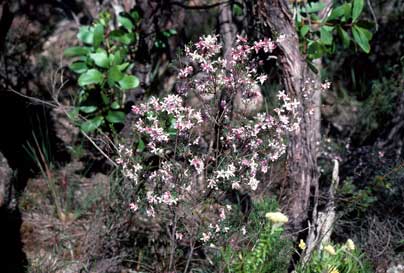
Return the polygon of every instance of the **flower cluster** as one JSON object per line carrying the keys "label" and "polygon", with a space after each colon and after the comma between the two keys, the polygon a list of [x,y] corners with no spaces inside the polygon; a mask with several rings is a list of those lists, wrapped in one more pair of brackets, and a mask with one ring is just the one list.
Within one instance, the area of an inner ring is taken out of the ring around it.
{"label": "flower cluster", "polygon": [[[185,211],[200,211],[202,203],[213,204],[219,195],[229,190],[255,191],[267,172],[271,162],[278,160],[286,150],[285,138],[288,133],[298,128],[299,117],[296,110],[299,104],[282,92],[278,94],[280,105],[273,113],[259,113],[260,109],[255,109],[255,114],[244,113],[249,105],[262,98],[260,86],[267,80],[267,76],[260,71],[258,54],[271,54],[276,45],[273,41],[266,39],[249,44],[245,38],[238,36],[237,42],[229,57],[224,59],[220,57],[222,47],[217,36],[210,35],[202,38],[193,46],[184,50],[190,62],[179,71],[178,78],[184,83],[177,94],[171,94],[163,98],[152,97],[144,103],[132,107],[132,111],[136,118],[133,125],[134,142],[132,146],[120,147],[117,163],[121,165],[124,176],[136,185],[135,198],[128,204],[131,211],[151,217],[172,212],[175,205],[177,228],[197,222],[200,227],[184,228],[180,231],[174,230],[172,237],[183,240],[188,234],[182,230],[195,230],[194,234],[203,242],[208,242],[218,235],[228,232],[228,227],[224,224],[230,209],[225,207],[213,210],[214,216],[197,220]],[[201,98],[202,104],[197,107],[189,103],[191,95]],[[194,221],[188,221],[190,216]]]}

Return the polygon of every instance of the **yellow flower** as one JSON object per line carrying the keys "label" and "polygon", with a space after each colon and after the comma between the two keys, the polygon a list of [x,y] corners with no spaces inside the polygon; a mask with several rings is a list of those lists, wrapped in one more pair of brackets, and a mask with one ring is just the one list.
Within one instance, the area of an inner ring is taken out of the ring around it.
{"label": "yellow flower", "polygon": [[354,242],[350,239],[348,239],[346,243],[346,245],[347,249],[352,251],[355,250],[355,246]]}
{"label": "yellow flower", "polygon": [[335,267],[330,267],[328,271],[328,273],[340,273],[338,269]]}
{"label": "yellow flower", "polygon": [[298,246],[301,250],[305,250],[306,249],[306,245],[304,241],[303,241],[301,238]]}
{"label": "yellow flower", "polygon": [[332,245],[328,245],[324,247],[324,250],[331,255],[336,255],[336,252],[333,246]]}
{"label": "yellow flower", "polygon": [[271,213],[266,213],[266,218],[268,218],[272,223],[277,224],[283,224],[288,222],[288,217],[284,214],[280,212],[269,212]]}

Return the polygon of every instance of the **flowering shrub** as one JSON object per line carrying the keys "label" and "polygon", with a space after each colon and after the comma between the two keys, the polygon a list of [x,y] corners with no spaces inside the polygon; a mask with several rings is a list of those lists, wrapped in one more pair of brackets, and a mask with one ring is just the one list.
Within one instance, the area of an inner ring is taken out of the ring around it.
{"label": "flowering shrub", "polygon": [[[133,127],[134,138],[133,145],[120,145],[118,162],[128,183],[134,185],[132,202],[128,205],[131,211],[137,215],[157,219],[166,227],[174,250],[176,244],[186,244],[192,247],[196,243],[212,243],[213,239],[229,232],[228,214],[232,212],[232,206],[224,204],[225,193],[232,190],[247,192],[255,191],[267,172],[270,163],[280,158],[285,152],[285,138],[288,132],[298,129],[297,102],[292,100],[283,92],[279,92],[278,97],[282,105],[274,110],[273,114],[265,113],[249,114],[245,113],[246,107],[254,101],[262,98],[259,85],[263,84],[268,77],[260,72],[258,54],[269,55],[275,47],[275,43],[268,39],[249,44],[246,39],[239,37],[230,57],[226,59],[220,58],[221,46],[216,35],[201,38],[194,46],[184,48],[189,62],[179,73],[180,88],[176,94],[171,94],[163,98],[152,97],[144,103],[133,106],[132,111],[136,117]],[[187,104],[192,96],[199,98],[202,104],[199,108]]]}

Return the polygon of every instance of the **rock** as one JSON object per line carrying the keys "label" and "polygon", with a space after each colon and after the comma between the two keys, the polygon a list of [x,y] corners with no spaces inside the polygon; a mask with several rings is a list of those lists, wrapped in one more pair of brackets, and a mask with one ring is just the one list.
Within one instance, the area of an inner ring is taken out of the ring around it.
{"label": "rock", "polygon": [[10,192],[12,173],[12,169],[10,168],[6,159],[3,155],[4,154],[0,153],[0,207],[7,205],[10,199]]}

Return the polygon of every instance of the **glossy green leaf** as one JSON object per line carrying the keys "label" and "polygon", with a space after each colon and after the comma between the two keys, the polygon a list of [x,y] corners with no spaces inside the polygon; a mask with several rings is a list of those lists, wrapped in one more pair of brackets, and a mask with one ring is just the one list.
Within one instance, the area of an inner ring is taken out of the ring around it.
{"label": "glossy green leaf", "polygon": [[370,47],[369,40],[367,37],[367,33],[366,35],[364,31],[363,33],[363,29],[354,25],[352,29],[352,33],[355,41],[364,52],[369,53],[370,51]]}
{"label": "glossy green leaf", "polygon": [[124,27],[130,32],[133,30],[134,26],[130,19],[126,17],[122,16],[118,16],[118,23]]}
{"label": "glossy green leaf", "polygon": [[303,12],[310,13],[315,13],[320,11],[324,9],[325,8],[325,4],[321,2],[308,2],[310,3],[306,3],[306,4],[302,9]]}
{"label": "glossy green leaf", "polygon": [[104,39],[104,28],[102,24],[98,24],[94,27],[93,42],[93,46],[97,48],[101,44]]}
{"label": "glossy green leaf", "polygon": [[352,21],[355,22],[357,20],[361,13],[363,9],[364,5],[364,0],[355,0],[353,1],[352,16]]}
{"label": "glossy green leaf", "polygon": [[324,26],[320,28],[320,38],[322,43],[326,45],[331,45],[333,41],[332,30],[334,29],[329,27]]}
{"label": "glossy green leaf", "polygon": [[141,139],[140,139],[137,146],[137,151],[139,152],[143,152],[145,148],[145,144],[143,140]]}
{"label": "glossy green leaf", "polygon": [[131,89],[135,88],[139,86],[139,79],[135,76],[129,75],[125,75],[119,82],[120,87],[125,90],[130,89]]}
{"label": "glossy green leaf", "polygon": [[131,12],[130,15],[134,22],[137,23],[140,19],[140,15],[138,11],[136,10],[135,10]]}
{"label": "glossy green leaf", "polygon": [[305,35],[309,32],[310,28],[308,25],[305,25],[301,27],[300,32],[301,37],[307,36]]}
{"label": "glossy green leaf", "polygon": [[115,101],[111,104],[111,108],[115,110],[121,109],[120,108],[120,104],[116,101]]}
{"label": "glossy green leaf", "polygon": [[89,26],[83,26],[79,28],[79,31],[77,35],[77,38],[84,43],[92,45],[93,43],[94,32],[94,28]]}
{"label": "glossy green leaf", "polygon": [[120,49],[122,50],[117,50],[112,54],[110,56],[110,61],[111,65],[120,65],[123,61],[126,54],[125,50]]}
{"label": "glossy green leaf", "polygon": [[122,71],[126,70],[129,66],[130,65],[127,61],[126,63],[124,63],[120,65],[117,66],[120,71]]}
{"label": "glossy green leaf", "polygon": [[104,119],[102,116],[98,116],[92,119],[88,120],[81,124],[80,128],[86,133],[87,133],[91,132],[95,130],[103,123]]}
{"label": "glossy green leaf", "polygon": [[91,69],[81,75],[78,80],[79,85],[82,86],[93,84],[97,84],[102,82],[104,77],[102,73],[96,69]]}
{"label": "glossy green leaf", "polygon": [[123,123],[125,119],[125,113],[121,111],[109,111],[105,119],[111,123]]}
{"label": "glossy green leaf", "polygon": [[367,29],[359,26],[356,26],[366,37],[369,41],[372,39],[373,33]]}
{"label": "glossy green leaf", "polygon": [[90,54],[90,58],[94,61],[97,66],[104,68],[108,68],[109,66],[109,60],[108,56],[106,52],[98,52],[96,53]]}
{"label": "glossy green leaf", "polygon": [[136,39],[135,33],[131,32],[130,33],[120,30],[115,30],[110,33],[110,35],[111,39],[122,43],[128,45],[134,42]]}
{"label": "glossy green leaf", "polygon": [[352,14],[351,15],[352,8],[352,4],[350,3],[346,3],[342,6],[344,6],[344,15],[346,20],[349,20],[351,18]]}
{"label": "glossy green leaf", "polygon": [[342,6],[339,6],[333,9],[327,19],[327,21],[330,21],[335,20],[339,18],[345,14],[345,9],[344,5],[340,5]]}
{"label": "glossy green leaf", "polygon": [[97,110],[97,106],[81,106],[79,109],[80,111],[85,113],[87,114],[95,112]]}
{"label": "glossy green leaf", "polygon": [[338,32],[339,36],[341,39],[345,48],[348,48],[349,47],[351,38],[350,37],[346,31],[341,27],[338,27]]}
{"label": "glossy green leaf", "polygon": [[81,74],[87,71],[88,69],[87,65],[85,64],[87,63],[81,62],[75,62],[70,65],[69,66],[70,70],[71,70],[76,73]]}
{"label": "glossy green leaf", "polygon": [[117,66],[112,66],[108,71],[108,80],[113,82],[117,82],[121,80],[122,79],[124,75],[123,74]]}
{"label": "glossy green leaf", "polygon": [[87,47],[69,47],[71,48],[67,48],[64,52],[64,56],[68,57],[83,56],[87,55],[90,51],[91,50]]}

